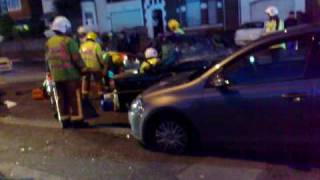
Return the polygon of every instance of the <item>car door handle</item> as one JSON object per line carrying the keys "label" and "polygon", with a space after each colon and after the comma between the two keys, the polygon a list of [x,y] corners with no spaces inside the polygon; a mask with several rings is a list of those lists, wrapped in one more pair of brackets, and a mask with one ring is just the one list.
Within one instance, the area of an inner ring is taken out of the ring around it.
{"label": "car door handle", "polygon": [[306,96],[306,94],[300,93],[290,93],[286,94],[282,94],[281,97],[284,99],[290,100],[294,102],[299,102],[303,101],[303,100]]}

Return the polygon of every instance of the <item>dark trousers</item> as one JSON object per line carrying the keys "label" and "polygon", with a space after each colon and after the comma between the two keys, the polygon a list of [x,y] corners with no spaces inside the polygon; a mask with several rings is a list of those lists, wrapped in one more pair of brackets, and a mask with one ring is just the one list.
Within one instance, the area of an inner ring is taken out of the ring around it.
{"label": "dark trousers", "polygon": [[56,82],[56,96],[58,117],[60,121],[66,120],[70,120],[75,121],[83,120],[83,113],[81,100],[80,83],[79,81],[65,81],[63,82]]}
{"label": "dark trousers", "polygon": [[102,72],[88,72],[84,74],[82,78],[82,95],[86,97],[89,94],[91,85],[91,78],[93,77],[95,85],[96,85],[99,97],[101,95],[103,95],[103,76]]}

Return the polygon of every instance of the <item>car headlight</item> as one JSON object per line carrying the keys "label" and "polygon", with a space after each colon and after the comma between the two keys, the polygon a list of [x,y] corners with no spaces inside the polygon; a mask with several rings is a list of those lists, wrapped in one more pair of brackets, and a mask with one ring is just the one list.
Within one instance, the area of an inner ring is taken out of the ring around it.
{"label": "car headlight", "polygon": [[141,97],[136,98],[132,103],[131,106],[131,108],[130,108],[132,112],[137,113],[142,113],[144,109],[143,107],[143,103]]}
{"label": "car headlight", "polygon": [[123,62],[124,66],[128,66],[129,62],[130,64],[129,59],[127,55],[123,55],[125,56],[122,58],[124,58]]}
{"label": "car headlight", "polygon": [[142,107],[142,102],[141,98],[138,98],[134,100],[131,105],[131,109],[134,110],[138,109],[138,108]]}

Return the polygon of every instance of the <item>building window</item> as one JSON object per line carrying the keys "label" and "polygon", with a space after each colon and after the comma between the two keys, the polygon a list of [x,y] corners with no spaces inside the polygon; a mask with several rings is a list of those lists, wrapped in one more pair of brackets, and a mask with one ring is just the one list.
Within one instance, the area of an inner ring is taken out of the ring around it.
{"label": "building window", "polygon": [[94,25],[94,16],[92,12],[86,12],[84,13],[85,19],[85,24],[90,26]]}
{"label": "building window", "polygon": [[18,11],[22,9],[21,4],[21,0],[7,0],[7,7],[8,11]]}
{"label": "building window", "polygon": [[186,15],[187,23],[188,27],[193,27],[201,25],[201,17],[200,0],[187,0],[186,3]]}
{"label": "building window", "polygon": [[204,2],[200,0],[186,0],[186,22],[188,27],[195,27],[208,24],[211,25],[215,25],[222,24],[223,22],[223,8],[224,4],[223,0],[208,0]]}

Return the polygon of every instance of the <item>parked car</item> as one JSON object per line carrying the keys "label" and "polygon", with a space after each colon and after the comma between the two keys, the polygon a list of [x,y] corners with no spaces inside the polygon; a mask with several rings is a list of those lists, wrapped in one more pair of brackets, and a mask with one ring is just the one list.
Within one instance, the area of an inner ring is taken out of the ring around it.
{"label": "parked car", "polygon": [[[237,145],[261,148],[281,147],[279,145],[302,145],[306,148],[313,143],[319,143],[320,131],[320,115],[318,111],[320,104],[320,26],[314,25],[308,25],[289,29],[285,32],[278,32],[267,36],[230,55],[222,61],[214,65],[202,74],[195,76],[191,73],[183,73],[172,78],[163,80],[150,88],[133,101],[129,113],[129,119],[133,135],[147,147],[166,152],[183,153],[195,143],[212,144],[223,147]],[[275,44],[296,42],[297,48],[293,50],[287,49],[274,49]],[[310,147],[319,147],[319,145]]]}
{"label": "parked car", "polygon": [[245,23],[242,25],[240,27],[236,32],[235,35],[235,44],[239,46],[244,46],[251,42],[256,40],[261,37],[264,31],[264,22],[259,22],[253,22]]}
{"label": "parked car", "polygon": [[13,66],[12,63],[12,62],[9,58],[5,57],[0,57],[0,72],[7,72],[12,71]]}
{"label": "parked car", "polygon": [[139,68],[142,60],[142,57],[140,57],[137,55],[135,55],[131,53],[123,53],[125,52],[122,53],[124,57],[123,64],[124,72],[127,73],[137,74],[139,72]]}
{"label": "parked car", "polygon": [[181,37],[175,37],[174,41],[173,51],[178,51],[176,56],[175,56],[169,60],[165,59],[162,60],[162,65],[149,72],[144,74],[138,73],[123,73],[115,77],[114,81],[115,83],[115,88],[111,95],[115,110],[127,111],[133,99],[144,90],[163,79],[181,72],[202,70],[206,68],[217,60],[221,57],[231,53],[233,51],[221,43],[219,47],[211,41],[212,40],[205,36],[183,36]]}

